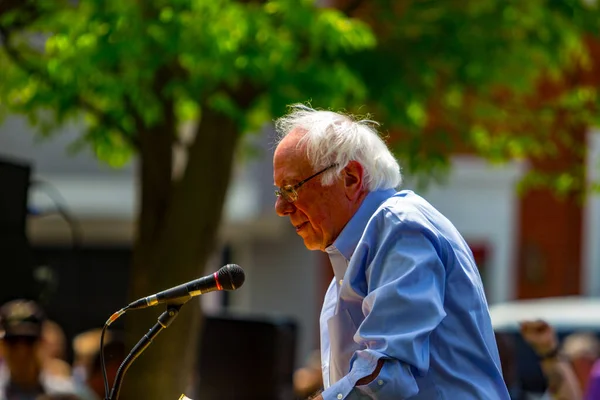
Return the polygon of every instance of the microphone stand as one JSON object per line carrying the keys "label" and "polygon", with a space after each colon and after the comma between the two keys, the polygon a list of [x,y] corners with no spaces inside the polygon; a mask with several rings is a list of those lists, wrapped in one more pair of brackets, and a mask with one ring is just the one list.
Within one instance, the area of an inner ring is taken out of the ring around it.
{"label": "microphone stand", "polygon": [[130,366],[152,342],[157,335],[164,329],[170,326],[170,325],[177,316],[180,309],[191,297],[190,297],[181,302],[176,303],[178,304],[167,304],[167,309],[158,317],[158,321],[140,340],[132,349],[120,366],[118,370],[109,397],[105,400],[118,400],[120,390],[124,376]]}

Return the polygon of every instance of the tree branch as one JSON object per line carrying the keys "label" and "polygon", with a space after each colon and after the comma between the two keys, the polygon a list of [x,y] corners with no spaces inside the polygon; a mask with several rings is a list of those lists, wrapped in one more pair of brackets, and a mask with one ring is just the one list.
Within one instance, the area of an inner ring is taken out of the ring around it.
{"label": "tree branch", "polygon": [[258,96],[258,95],[265,89],[256,85],[252,82],[248,80],[243,80],[239,86],[235,88],[231,88],[223,85],[220,89],[227,93],[240,109],[247,109]]}
{"label": "tree branch", "polygon": [[345,6],[344,7],[340,7],[340,11],[342,11],[346,16],[351,17],[354,12],[364,3],[364,0],[348,0]]}
{"label": "tree branch", "polygon": [[[0,25],[0,43],[5,52],[14,64],[27,73],[41,78],[43,82],[55,90],[59,91],[60,87],[47,73],[37,68],[29,62],[14,48],[10,42],[10,38],[11,32],[4,27]],[[96,117],[106,125],[112,127],[117,130],[126,141],[134,148],[139,149],[139,141],[135,138],[115,119],[108,114],[100,110],[90,102],[80,96],[75,95],[74,99],[77,105],[83,110],[88,112]]]}
{"label": "tree branch", "polygon": [[0,17],[12,11],[18,10],[22,12],[19,16],[21,17],[12,23],[12,26],[19,28],[25,26],[29,24],[39,17],[41,13],[38,8],[33,5],[33,2],[25,2],[22,0],[5,1],[0,0]]}

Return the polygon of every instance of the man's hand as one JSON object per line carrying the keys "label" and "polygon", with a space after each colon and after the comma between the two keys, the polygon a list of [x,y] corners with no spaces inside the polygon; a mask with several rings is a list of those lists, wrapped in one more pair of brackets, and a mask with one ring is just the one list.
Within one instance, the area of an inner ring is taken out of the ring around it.
{"label": "man's hand", "polygon": [[546,322],[542,320],[536,320],[534,321],[524,321],[520,323],[520,328],[521,334],[524,339],[533,349],[539,356],[543,356],[552,352],[558,347],[558,338],[553,328]]}

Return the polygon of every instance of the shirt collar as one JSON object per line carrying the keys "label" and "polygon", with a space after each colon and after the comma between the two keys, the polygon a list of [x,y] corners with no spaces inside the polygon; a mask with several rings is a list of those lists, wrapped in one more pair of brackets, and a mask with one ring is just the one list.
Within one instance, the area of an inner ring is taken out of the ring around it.
{"label": "shirt collar", "polygon": [[[387,189],[385,190],[380,190],[368,193],[357,211],[343,229],[333,244],[326,248],[327,253],[331,256],[337,254],[341,254],[348,263],[356,247],[369,220],[376,210],[384,201],[393,196],[397,192],[393,189]],[[335,271],[336,277],[338,274],[339,271]]]}

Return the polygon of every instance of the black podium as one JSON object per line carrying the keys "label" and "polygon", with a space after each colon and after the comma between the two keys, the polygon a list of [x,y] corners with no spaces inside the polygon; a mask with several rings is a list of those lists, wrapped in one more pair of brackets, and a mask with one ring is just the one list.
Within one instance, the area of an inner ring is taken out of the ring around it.
{"label": "black podium", "polygon": [[295,350],[298,330],[297,325],[292,319],[257,318],[234,316],[206,316],[200,348],[198,400],[289,400],[294,398],[292,381],[295,364]]}

